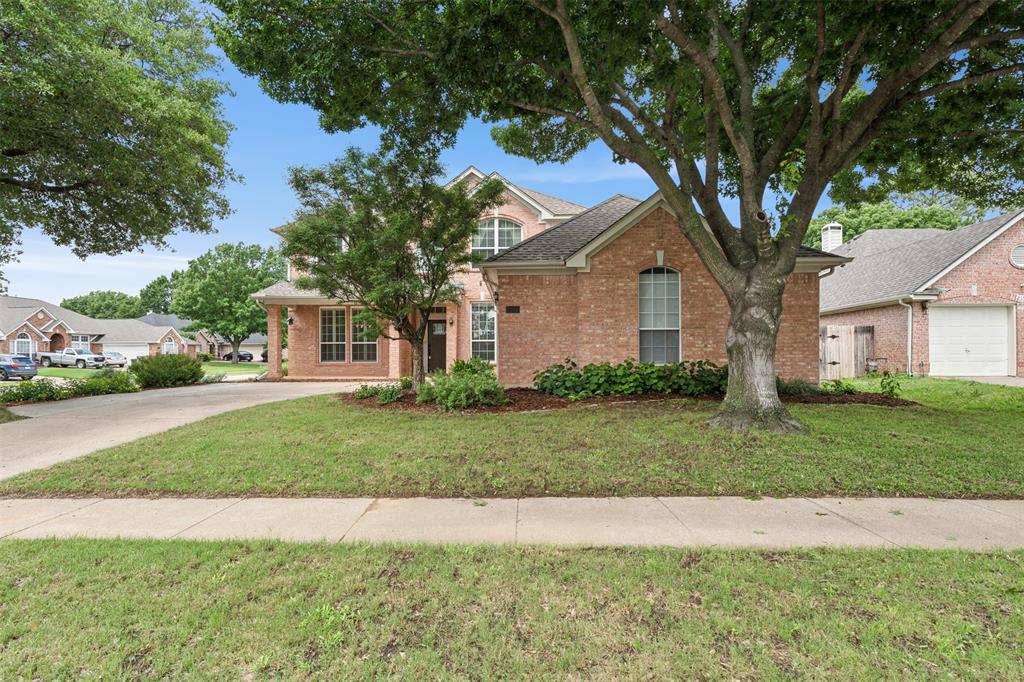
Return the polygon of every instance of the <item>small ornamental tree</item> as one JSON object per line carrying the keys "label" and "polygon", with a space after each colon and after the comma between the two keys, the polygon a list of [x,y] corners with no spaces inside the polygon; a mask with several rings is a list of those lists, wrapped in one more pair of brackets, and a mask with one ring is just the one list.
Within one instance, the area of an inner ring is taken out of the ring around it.
{"label": "small ornamental tree", "polygon": [[93,318],[128,319],[139,317],[145,313],[139,298],[119,291],[93,291],[83,295],[62,300],[60,306]]}
{"label": "small ornamental tree", "polygon": [[620,161],[636,164],[650,177],[674,215],[679,230],[722,291],[730,309],[726,344],[729,368],[728,392],[712,424],[742,430],[755,427],[781,431],[802,430],[780,402],[776,387],[775,355],[784,291],[814,211],[827,188],[840,203],[865,192],[944,190],[980,205],[1019,203],[1024,196],[1024,11],[1020,2],[989,0],[870,1],[830,0],[494,0],[489,2],[213,0],[223,12],[216,39],[243,73],[258,76],[265,91],[281,101],[308,103],[319,111],[323,126],[332,131],[379,124],[389,141],[453,140],[470,116],[500,124],[492,133],[504,150],[539,161],[565,161],[598,140]]}
{"label": "small ornamental tree", "polygon": [[206,329],[229,341],[232,347],[232,362],[238,363],[238,353],[241,342],[252,333],[267,332],[267,317],[265,311],[251,298],[252,294],[284,278],[286,274],[285,263],[277,249],[240,244],[222,244],[190,262],[187,268],[175,278],[170,310],[175,314],[191,320],[190,330]]}
{"label": "small ornamental tree", "polygon": [[418,387],[424,379],[423,344],[431,307],[456,300],[459,294],[454,282],[455,275],[474,261],[469,244],[482,211],[500,204],[504,186],[498,181],[487,181],[471,189],[461,184],[446,188],[436,183],[442,170],[433,158],[367,155],[351,148],[340,160],[320,168],[291,170],[291,183],[302,205],[296,221],[285,230],[283,252],[304,275],[298,281],[299,286],[317,289],[327,297],[358,304],[362,309],[357,318],[373,335],[391,337],[388,328],[411,345],[414,385]]}

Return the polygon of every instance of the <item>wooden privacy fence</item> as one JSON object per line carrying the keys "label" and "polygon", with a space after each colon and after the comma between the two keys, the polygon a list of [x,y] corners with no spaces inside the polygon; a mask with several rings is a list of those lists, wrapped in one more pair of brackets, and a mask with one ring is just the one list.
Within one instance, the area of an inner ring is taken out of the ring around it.
{"label": "wooden privacy fence", "polygon": [[830,380],[861,376],[869,371],[868,363],[875,360],[874,351],[873,326],[828,325],[820,327],[820,343],[819,366],[821,380]]}

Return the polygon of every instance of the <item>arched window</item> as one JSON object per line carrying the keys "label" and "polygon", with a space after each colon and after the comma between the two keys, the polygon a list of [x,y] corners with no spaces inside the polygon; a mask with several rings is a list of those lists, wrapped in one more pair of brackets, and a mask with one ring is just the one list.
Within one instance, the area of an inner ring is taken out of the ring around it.
{"label": "arched window", "polygon": [[477,230],[472,239],[472,252],[484,258],[491,256],[522,241],[522,226],[510,220],[502,218],[490,218],[479,222]]}
{"label": "arched window", "polygon": [[14,353],[18,355],[30,356],[32,354],[33,344],[30,336],[27,333],[23,332],[17,335],[14,345]]}
{"label": "arched window", "polygon": [[639,276],[639,311],[640,361],[662,364],[679,362],[680,357],[680,284],[679,273],[674,270],[663,267],[655,267],[641,272]]}
{"label": "arched window", "polygon": [[163,354],[178,354],[178,347],[176,342],[173,336],[169,335],[164,338],[162,350]]}

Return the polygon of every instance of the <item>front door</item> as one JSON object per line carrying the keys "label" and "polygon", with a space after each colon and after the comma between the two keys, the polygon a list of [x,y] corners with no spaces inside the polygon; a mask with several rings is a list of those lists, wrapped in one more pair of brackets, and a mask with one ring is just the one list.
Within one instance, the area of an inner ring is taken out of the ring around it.
{"label": "front door", "polygon": [[444,320],[437,321],[431,320],[428,325],[427,371],[432,372],[436,370],[445,370],[446,366],[446,333],[447,325]]}

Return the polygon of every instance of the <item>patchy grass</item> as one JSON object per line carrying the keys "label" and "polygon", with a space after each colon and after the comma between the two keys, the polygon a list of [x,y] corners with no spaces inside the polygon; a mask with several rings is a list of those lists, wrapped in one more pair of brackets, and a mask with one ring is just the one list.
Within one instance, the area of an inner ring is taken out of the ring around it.
{"label": "patchy grass", "polygon": [[948,552],[823,550],[782,552],[652,549],[568,549],[535,547],[312,545],[162,541],[67,540],[0,542],[0,679],[128,678],[291,679],[639,679],[726,678],[906,679],[911,678],[1021,679],[1024,675],[1024,600],[1019,578],[1024,570],[1024,553],[978,554]]}
{"label": "patchy grass", "polygon": [[0,408],[0,424],[16,421],[25,418],[20,416],[16,415],[5,408]]}
{"label": "patchy grass", "polygon": [[203,369],[208,374],[259,374],[267,370],[267,366],[265,363],[255,362],[244,362],[234,363],[221,361],[202,362]]}
{"label": "patchy grass", "polygon": [[574,408],[534,413],[452,415],[393,412],[344,404],[332,395],[262,405],[217,416],[46,469],[26,473],[0,483],[0,495],[133,496],[137,495],[404,496],[459,497],[693,495],[862,495],[963,497],[1024,497],[1024,390],[955,381],[919,379],[904,381],[905,397],[923,403],[919,408],[889,408],[861,405],[793,405],[792,411],[811,428],[808,435],[739,434],[710,429],[703,424],[716,407],[713,403],[685,400]]}

